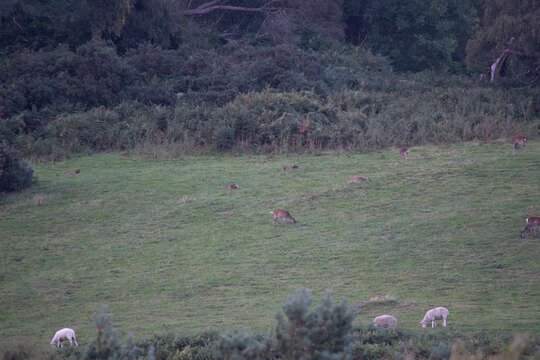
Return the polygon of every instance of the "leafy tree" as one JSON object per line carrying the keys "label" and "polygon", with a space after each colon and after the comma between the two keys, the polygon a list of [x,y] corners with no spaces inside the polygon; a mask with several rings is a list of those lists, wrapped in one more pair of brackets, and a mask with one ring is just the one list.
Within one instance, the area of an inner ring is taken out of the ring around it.
{"label": "leafy tree", "polygon": [[349,41],[357,44],[364,41],[366,46],[386,56],[390,57],[395,68],[402,71],[417,71],[434,68],[449,67],[456,69],[463,60],[465,44],[467,40],[473,32],[477,23],[476,9],[472,0],[411,0],[406,2],[399,0],[368,1],[360,4],[351,0],[344,0],[344,17],[348,29],[347,33]]}
{"label": "leafy tree", "polygon": [[498,58],[499,62],[494,68],[494,77],[502,76],[523,83],[531,84],[537,82],[540,78],[540,0],[518,0],[511,2],[503,0],[495,0],[486,2],[481,26],[472,39],[468,42],[466,50],[467,54],[466,60],[468,69],[473,72],[487,73]]}
{"label": "leafy tree", "polygon": [[0,53],[10,53],[25,48],[34,50],[55,48],[60,43],[67,44],[73,48],[82,44],[90,39],[90,29],[88,25],[89,10],[86,1],[76,0],[52,0],[48,1],[32,0],[11,0],[4,3],[0,2],[0,44]]}

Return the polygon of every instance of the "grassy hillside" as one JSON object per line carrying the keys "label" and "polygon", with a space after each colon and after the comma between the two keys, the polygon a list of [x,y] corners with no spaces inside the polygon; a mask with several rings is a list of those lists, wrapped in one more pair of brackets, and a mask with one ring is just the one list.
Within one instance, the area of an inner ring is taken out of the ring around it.
{"label": "grassy hillside", "polygon": [[[147,161],[111,154],[82,157],[63,162],[32,164],[40,182],[25,193],[0,197],[0,348],[24,342],[46,346],[57,329],[68,326],[76,329],[82,346],[96,337],[92,315],[103,303],[109,307],[116,329],[134,332],[136,338],[145,338],[165,330],[197,332],[205,329],[265,331],[275,325],[274,314],[297,287],[312,288],[316,300],[323,296],[326,289],[332,289],[335,302],[345,298],[353,306],[376,296],[387,300],[358,309],[357,322],[369,322],[374,315],[391,312],[405,329],[416,329],[427,308],[442,305],[450,309],[449,326],[458,333],[477,329],[540,332],[540,235],[522,240],[519,236],[526,216],[540,216],[540,141],[531,141],[525,150],[513,152],[508,142],[470,143],[446,148],[426,146],[411,149],[408,161],[401,160],[396,150],[367,154],[343,154],[327,153],[299,156],[188,157],[172,161]],[[288,209],[299,223],[273,225],[271,211],[276,208]],[[348,184],[346,179],[353,176],[371,177],[371,183]],[[285,164],[299,164],[299,169],[283,172]],[[225,184],[239,183],[239,190],[225,190]],[[82,169],[79,175],[65,175],[67,169]]]}

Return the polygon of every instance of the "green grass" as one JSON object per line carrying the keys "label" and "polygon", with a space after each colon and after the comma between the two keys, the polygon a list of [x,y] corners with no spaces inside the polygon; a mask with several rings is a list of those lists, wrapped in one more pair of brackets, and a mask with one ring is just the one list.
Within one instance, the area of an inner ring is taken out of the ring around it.
{"label": "green grass", "polygon": [[[316,304],[329,288],[336,303],[345,297],[352,306],[378,295],[393,298],[359,308],[357,322],[368,323],[376,315],[389,312],[398,318],[401,328],[421,330],[418,324],[427,308],[444,305],[450,309],[449,328],[459,333],[477,330],[540,333],[540,236],[519,237],[526,216],[540,216],[540,142],[532,140],[524,151],[513,152],[508,142],[472,143],[444,148],[432,146],[412,148],[409,161],[401,160],[396,150],[369,154],[328,154],[289,156],[188,157],[172,161],[144,161],[113,154],[79,157],[64,162],[31,164],[40,182],[23,193],[0,197],[0,349],[24,342],[46,347],[57,329],[70,326],[76,330],[81,346],[96,338],[92,314],[105,304],[113,315],[113,326],[140,339],[162,331],[200,332],[204,329],[266,331],[275,325],[274,316],[290,293],[299,287],[312,288]],[[276,208],[288,209],[299,223],[273,225],[271,211]],[[354,176],[371,177],[372,183],[347,184],[347,178]],[[281,166],[296,163],[301,168],[284,173]],[[65,176],[66,169],[81,168],[79,176]],[[239,183],[240,190],[225,190],[225,184]]]}

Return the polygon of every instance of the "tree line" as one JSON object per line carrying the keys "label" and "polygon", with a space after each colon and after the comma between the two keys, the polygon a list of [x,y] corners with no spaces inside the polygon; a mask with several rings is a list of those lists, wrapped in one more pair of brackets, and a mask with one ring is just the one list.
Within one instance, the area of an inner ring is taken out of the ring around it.
{"label": "tree line", "polygon": [[357,1],[353,0],[80,0],[5,0],[0,5],[0,54],[5,55],[26,50],[55,49],[60,43],[75,48],[93,39],[102,39],[113,43],[119,52],[123,53],[142,43],[149,42],[164,49],[177,49],[181,44],[192,43],[208,46],[219,46],[229,41],[241,39],[276,44],[280,43],[301,44],[307,34],[318,34],[338,42],[364,47],[389,58],[394,68],[400,71],[418,71],[429,69],[454,72],[489,73],[489,67],[506,51],[507,55],[497,71],[497,76],[505,76],[527,84],[538,82],[540,68],[540,0],[520,0],[513,2],[502,0],[487,1],[483,0],[376,0]]}

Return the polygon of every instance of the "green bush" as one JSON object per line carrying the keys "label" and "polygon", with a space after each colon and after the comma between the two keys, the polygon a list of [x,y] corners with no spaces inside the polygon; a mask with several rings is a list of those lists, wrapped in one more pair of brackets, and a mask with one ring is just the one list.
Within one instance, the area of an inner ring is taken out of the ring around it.
{"label": "green bush", "polygon": [[32,185],[34,180],[33,171],[24,161],[18,159],[16,152],[12,147],[4,143],[0,143],[0,192],[4,192],[19,191]]}

